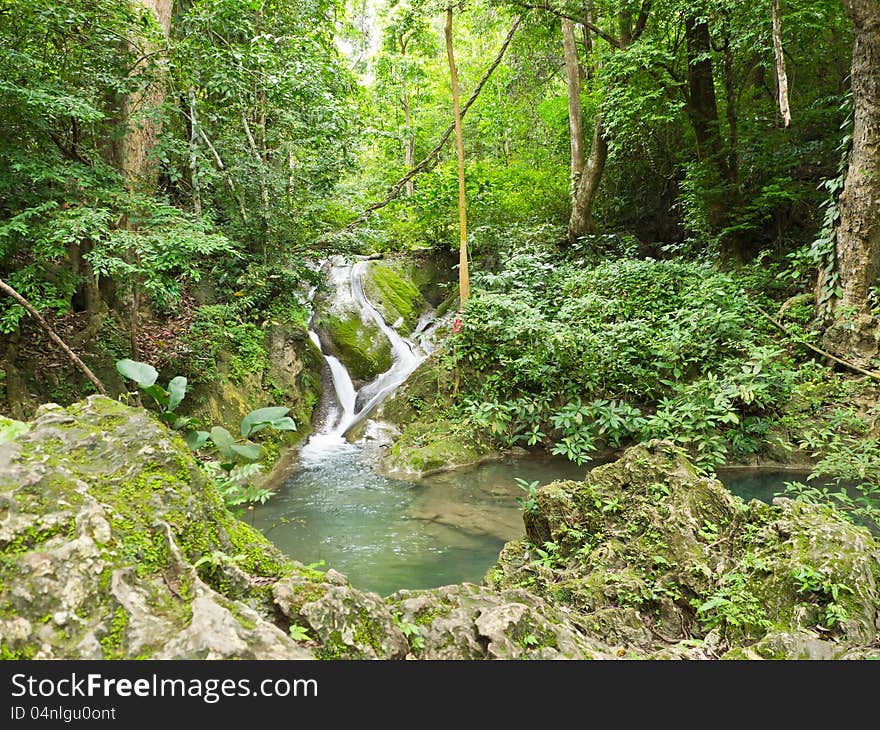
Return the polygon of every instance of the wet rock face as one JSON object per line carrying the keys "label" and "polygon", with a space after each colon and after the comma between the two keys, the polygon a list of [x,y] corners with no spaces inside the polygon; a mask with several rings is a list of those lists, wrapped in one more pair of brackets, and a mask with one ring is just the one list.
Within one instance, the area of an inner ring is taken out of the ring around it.
{"label": "wet rock face", "polygon": [[389,369],[392,363],[391,344],[375,322],[365,315],[359,303],[353,296],[351,286],[351,266],[337,262],[330,270],[328,275],[329,293],[317,296],[315,300],[316,312],[315,317],[324,350],[338,357],[349,373],[356,386],[372,380]]}

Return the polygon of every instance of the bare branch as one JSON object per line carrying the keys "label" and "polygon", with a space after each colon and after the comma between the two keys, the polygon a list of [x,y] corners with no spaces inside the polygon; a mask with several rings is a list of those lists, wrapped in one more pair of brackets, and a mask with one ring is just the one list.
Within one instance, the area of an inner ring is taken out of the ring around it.
{"label": "bare branch", "polygon": [[72,362],[94,385],[98,393],[106,396],[107,392],[102,383],[81,359],[75,354],[52,328],[41,314],[17,291],[0,278],[0,290],[21,305],[46,333],[54,343],[58,345]]}
{"label": "bare branch", "polygon": [[[369,217],[371,213],[386,206],[396,198],[404,188],[407,182],[413,179],[417,174],[432,169],[439,160],[439,154],[455,129],[454,121],[446,129],[437,144],[426,157],[413,167],[399,180],[391,187],[385,198],[367,207],[362,214],[342,228],[341,232],[350,231],[365,222]],[[463,119],[467,111],[479,95],[483,87],[502,60],[505,53],[521,21],[521,16],[517,16],[493,62],[482,77],[468,100],[462,106],[460,116]]]}

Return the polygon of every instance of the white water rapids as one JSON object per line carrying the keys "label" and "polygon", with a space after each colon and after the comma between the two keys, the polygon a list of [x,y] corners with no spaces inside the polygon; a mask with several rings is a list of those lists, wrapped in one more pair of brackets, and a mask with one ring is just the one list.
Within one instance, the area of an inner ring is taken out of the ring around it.
{"label": "white water rapids", "polygon": [[388,370],[356,390],[347,369],[337,357],[324,352],[319,335],[314,329],[310,329],[309,336],[322,353],[329,369],[335,393],[335,401],[329,408],[324,422],[319,431],[312,435],[299,454],[304,464],[321,462],[349,446],[344,437],[349,430],[363,421],[380,404],[397,389],[426,358],[430,352],[429,325],[434,317],[430,313],[422,317],[413,335],[421,335],[420,344],[403,337],[387,323],[377,308],[365,295],[363,282],[370,261],[360,260],[352,265],[341,263],[333,264],[329,277],[336,287],[335,298],[351,299],[359,310],[362,318],[373,322],[391,345],[392,365]]}

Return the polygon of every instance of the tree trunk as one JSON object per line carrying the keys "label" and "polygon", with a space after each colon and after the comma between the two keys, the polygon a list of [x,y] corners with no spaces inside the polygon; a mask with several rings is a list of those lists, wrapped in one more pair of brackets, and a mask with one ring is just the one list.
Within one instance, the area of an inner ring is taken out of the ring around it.
{"label": "tree trunk", "polygon": [[854,36],[851,70],[851,84],[854,107],[854,122],[851,153],[843,191],[839,199],[840,219],[836,232],[837,238],[836,252],[841,296],[835,307],[835,321],[826,334],[826,342],[829,349],[862,364],[877,356],[880,349],[878,322],[871,312],[870,289],[877,286],[880,273],[880,148],[880,3],[876,0],[842,0],[853,24]]}
{"label": "tree trunk", "polygon": [[723,180],[727,180],[729,172],[722,156],[722,149],[711,53],[711,38],[708,22],[703,18],[691,14],[685,21],[685,25],[688,65],[688,96],[687,111],[696,139],[699,158],[715,165]]}
{"label": "tree trunk", "polygon": [[778,102],[784,126],[789,128],[791,121],[791,115],[789,101],[788,81],[784,56],[782,38],[781,17],[779,5],[779,0],[772,0],[772,33],[777,81]]}
{"label": "tree trunk", "polygon": [[[401,78],[402,95],[401,100],[404,112],[405,125],[404,138],[404,162],[406,171],[411,170],[415,163],[415,143],[413,130],[410,104],[408,90],[405,80]],[[414,181],[411,179],[405,183],[405,196],[412,197],[414,193]]]}
{"label": "tree trunk", "polygon": [[[120,149],[122,170],[130,186],[150,190],[155,187],[158,177],[158,169],[154,161],[150,159],[150,154],[156,145],[161,128],[160,122],[151,114],[162,105],[164,98],[164,90],[160,79],[154,79],[146,88],[129,95],[125,105],[125,116],[127,123],[127,130]],[[173,0],[133,0],[152,13],[162,32],[163,38],[158,42],[167,44],[170,34]],[[145,48],[134,51],[143,55],[161,50],[150,43]],[[147,61],[143,61],[138,65],[141,69]]]}
{"label": "tree trunk", "polygon": [[463,310],[470,295],[467,246],[467,231],[464,165],[464,152],[457,71],[454,58],[452,34],[452,8],[448,7],[447,12],[445,30],[445,36],[451,79],[455,130],[458,162],[459,212],[460,235],[459,258],[459,280],[460,300],[459,311]]}
{"label": "tree trunk", "polygon": [[189,160],[192,191],[193,210],[197,218],[201,218],[202,210],[200,172],[198,156],[199,140],[197,110],[195,89],[191,86],[188,91],[190,138]]}
{"label": "tree trunk", "polygon": [[579,180],[584,168],[583,131],[583,126],[581,102],[581,94],[580,71],[577,48],[575,40],[574,23],[571,19],[562,18],[562,26],[563,46],[567,80],[568,110],[570,137],[571,179],[571,193],[573,201],[578,189]]}
{"label": "tree trunk", "polygon": [[577,189],[568,228],[568,239],[569,245],[575,245],[578,239],[595,232],[595,224],[593,216],[593,205],[601,180],[607,159],[608,151],[607,142],[604,137],[604,129],[600,116],[595,123],[591,151]]}

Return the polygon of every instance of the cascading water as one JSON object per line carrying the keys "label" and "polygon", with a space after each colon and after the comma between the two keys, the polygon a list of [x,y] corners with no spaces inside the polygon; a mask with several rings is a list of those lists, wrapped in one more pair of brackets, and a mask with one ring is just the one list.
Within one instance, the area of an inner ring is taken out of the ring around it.
{"label": "cascading water", "polygon": [[382,401],[392,394],[425,359],[429,353],[429,332],[434,313],[425,314],[420,320],[416,333],[422,336],[420,345],[403,337],[387,323],[381,314],[365,294],[363,282],[369,260],[360,260],[352,265],[340,263],[332,265],[328,277],[337,290],[337,296],[349,296],[363,317],[371,320],[391,344],[392,368],[356,390],[346,367],[337,357],[324,352],[318,333],[312,328],[309,333],[311,339],[322,353],[329,369],[336,400],[328,408],[324,423],[302,448],[300,455],[303,464],[322,462],[346,449],[345,435],[353,427],[368,417]]}

